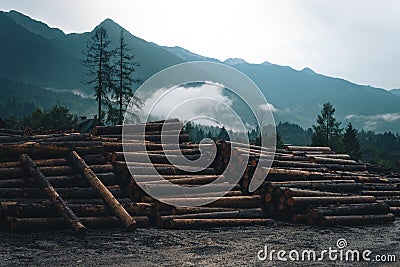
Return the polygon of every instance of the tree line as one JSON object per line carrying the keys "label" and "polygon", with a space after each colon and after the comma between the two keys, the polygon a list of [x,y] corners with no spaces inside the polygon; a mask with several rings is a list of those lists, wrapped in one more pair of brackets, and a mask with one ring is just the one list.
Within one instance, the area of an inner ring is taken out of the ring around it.
{"label": "tree line", "polygon": [[[341,128],[341,123],[335,118],[335,108],[329,102],[324,104],[321,110],[321,114],[317,115],[316,124],[312,128],[304,129],[297,124],[285,122],[281,122],[276,125],[276,136],[268,136],[268,127],[262,132],[266,135],[262,138],[271,139],[275,138],[277,148],[283,147],[284,144],[314,146],[329,146],[337,153],[344,153],[349,154],[352,158],[366,162],[382,164],[392,168],[400,168],[394,163],[400,157],[400,135],[389,132],[381,133],[376,133],[362,129],[359,131],[349,122],[345,128]],[[199,142],[204,138],[210,138],[216,140],[230,140],[229,136],[237,138],[243,138],[243,134],[236,133],[223,127],[207,126],[190,123],[187,123],[185,127],[184,132],[189,134],[191,141],[195,142]],[[257,127],[247,132],[248,139],[251,144],[260,145],[260,132]]]}

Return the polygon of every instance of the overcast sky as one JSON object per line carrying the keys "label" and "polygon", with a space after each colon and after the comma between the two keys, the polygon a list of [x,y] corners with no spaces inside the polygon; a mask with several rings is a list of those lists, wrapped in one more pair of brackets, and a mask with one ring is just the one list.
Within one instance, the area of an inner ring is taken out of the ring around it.
{"label": "overcast sky", "polygon": [[106,18],[111,18],[133,34],[146,40],[162,45],[183,47],[199,54],[224,60],[231,57],[242,58],[251,63],[261,63],[266,61],[299,69],[309,67],[319,73],[331,76],[344,78],[354,82],[388,89],[400,87],[400,0],[356,0],[352,1],[324,0],[281,0],[277,1],[257,0],[236,1],[232,0],[203,0],[199,1],[159,0],[146,1],[142,0],[67,0],[63,1],[45,0],[0,0],[0,10],[17,10],[34,18],[45,22],[51,26],[61,28],[67,33],[89,31]]}

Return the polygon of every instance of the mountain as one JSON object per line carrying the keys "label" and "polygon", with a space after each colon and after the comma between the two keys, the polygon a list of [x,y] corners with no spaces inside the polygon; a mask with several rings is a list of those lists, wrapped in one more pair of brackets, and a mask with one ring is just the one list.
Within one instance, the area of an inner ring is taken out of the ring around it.
{"label": "mountain", "polygon": [[[260,64],[251,64],[242,59],[232,58],[222,62],[237,69],[247,75],[257,84],[268,100],[274,107],[274,115],[276,121],[297,123],[304,127],[310,127],[319,113],[323,103],[329,101],[335,106],[338,119],[345,124],[349,121],[353,122],[357,127],[379,131],[393,131],[400,132],[400,97],[393,97],[393,93],[398,95],[398,90],[388,91],[370,86],[360,85],[341,79],[321,75],[307,67],[299,71],[287,66],[282,66],[267,62]],[[38,102],[37,106],[49,105],[55,102],[55,98],[49,97],[50,102],[46,103],[34,98],[33,91],[37,91],[56,94],[63,93],[63,97],[87,104],[84,95],[93,95],[92,90],[85,85],[85,70],[81,63],[86,45],[95,29],[91,32],[67,34],[58,29],[52,28],[42,22],[34,20],[16,11],[0,12],[0,35],[3,39],[0,43],[0,79],[5,79],[10,82],[0,82],[0,92],[7,91],[7,97],[18,96],[16,92],[23,95],[23,90],[10,90],[8,84],[25,84],[21,87],[28,91],[26,95],[30,96],[26,101]],[[190,61],[205,61],[220,62],[219,60],[200,55],[180,47],[164,47],[144,40],[126,31],[125,36],[128,46],[135,55],[135,61],[141,65],[135,73],[137,78],[145,80],[164,68],[177,64]],[[118,41],[122,27],[110,19],[105,19],[98,27],[104,27],[107,31],[112,45],[116,45]],[[74,111],[86,115],[87,110],[76,105]]]}
{"label": "mountain", "polygon": [[33,33],[49,39],[62,39],[66,36],[62,30],[55,28],[50,28],[49,26],[42,22],[34,20],[27,16],[16,11],[13,10],[4,14],[13,20],[18,24],[27,30]]}
{"label": "mountain", "polygon": [[400,96],[400,89],[394,89],[390,90],[391,93],[396,95]]}
{"label": "mountain", "polygon": [[182,60],[186,62],[193,61],[207,61],[216,62],[220,63],[220,61],[216,59],[202,56],[191,52],[190,51],[178,46],[170,47],[163,46],[163,48],[182,59]]}
{"label": "mountain", "polygon": [[[46,24],[34,20],[15,11],[9,12],[0,12],[0,36],[6,36],[0,44],[0,76],[17,81],[21,81],[38,86],[61,89],[88,89],[85,85],[85,70],[81,63],[83,56],[82,52],[86,49],[86,45],[92,33],[72,34],[65,35],[62,31],[48,27]],[[125,36],[127,44],[135,55],[135,59],[141,66],[137,71],[137,76],[144,80],[160,70],[172,65],[184,62],[182,59],[157,45],[147,42],[126,32]],[[111,43],[116,45],[123,27],[109,19],[105,19],[98,27],[105,27],[111,40],[115,41]]]}
{"label": "mountain", "polygon": [[230,58],[228,59],[227,59],[222,63],[233,66],[235,65],[242,64],[249,64],[246,61],[240,58]]}

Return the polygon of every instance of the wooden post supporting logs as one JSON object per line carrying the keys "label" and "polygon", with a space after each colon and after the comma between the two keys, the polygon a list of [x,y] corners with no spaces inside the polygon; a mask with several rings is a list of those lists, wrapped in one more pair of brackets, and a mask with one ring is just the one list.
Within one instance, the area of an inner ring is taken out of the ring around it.
{"label": "wooden post supporting logs", "polygon": [[78,154],[76,151],[72,151],[69,158],[72,163],[81,173],[87,180],[95,190],[99,193],[106,204],[113,212],[116,216],[124,225],[128,230],[136,230],[136,222],[123,207],[112,194],[85,162]]}
{"label": "wooden post supporting logs", "polygon": [[85,232],[86,228],[79,219],[58,194],[50,183],[36,165],[32,160],[27,154],[22,154],[20,157],[21,163],[23,167],[35,180],[37,182],[53,204],[59,213],[61,215],[62,215],[75,232],[81,233]]}

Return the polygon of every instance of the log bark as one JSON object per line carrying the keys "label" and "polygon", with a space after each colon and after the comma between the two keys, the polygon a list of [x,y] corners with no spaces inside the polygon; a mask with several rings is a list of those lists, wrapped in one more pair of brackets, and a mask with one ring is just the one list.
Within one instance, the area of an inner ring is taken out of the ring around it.
{"label": "log bark", "polygon": [[243,209],[228,211],[205,212],[201,213],[196,213],[176,215],[166,215],[158,217],[158,222],[162,223],[167,222],[172,219],[235,219],[233,218],[240,219],[250,219],[263,218],[267,218],[266,213],[259,208],[253,209]]}
{"label": "log bark", "polygon": [[363,225],[368,224],[376,224],[389,223],[394,221],[396,217],[392,214],[386,214],[384,215],[358,215],[336,216],[326,216],[322,217],[320,223],[321,225],[330,226],[338,225],[355,226]]}
{"label": "log bark", "polygon": [[154,175],[156,170],[157,174],[164,175],[182,175],[195,174],[200,175],[198,174],[209,175],[215,175],[216,173],[215,169],[211,168],[207,168],[199,171],[194,167],[186,166],[184,170],[176,166],[171,166],[165,165],[165,167],[149,166],[151,165],[147,166],[139,167],[139,165],[132,165],[134,166],[129,166],[130,173],[133,175]]}
{"label": "log bark", "polygon": [[[133,133],[142,133],[145,131],[161,131],[165,126],[164,130],[179,130],[181,129],[183,125],[181,122],[175,120],[173,121],[169,121],[158,123],[151,123],[132,125],[124,125],[126,132]],[[97,126],[94,130],[94,135],[120,134],[122,134],[122,127],[121,125],[118,125],[114,126]]]}
{"label": "log bark", "polygon": [[[241,196],[223,197],[215,200],[215,197],[201,198],[202,200],[215,201],[207,205],[209,207],[233,208],[243,209],[248,208],[260,208],[260,195],[254,195],[252,196]],[[160,202],[170,201],[174,201],[178,205],[183,207],[192,205],[199,202],[199,198],[177,198],[171,199],[159,199]]]}
{"label": "log bark", "polygon": [[274,160],[272,166],[273,167],[278,167],[282,168],[282,167],[301,168],[319,168],[320,166],[319,164],[306,162],[298,162],[286,161]]}
{"label": "log bark", "polygon": [[308,159],[311,162],[313,162],[321,164],[330,164],[349,165],[355,165],[360,164],[353,160],[344,159],[328,158],[317,156],[309,156]]}
{"label": "log bark", "polygon": [[22,154],[20,158],[21,159],[21,163],[23,167],[35,180],[42,190],[52,203],[58,212],[70,226],[75,232],[81,233],[85,232],[86,228],[79,219],[76,215],[68,206],[56,191],[44,175],[27,154]]}
{"label": "log bark", "polygon": [[375,197],[371,196],[346,196],[336,197],[326,196],[324,197],[291,197],[287,199],[286,203],[290,206],[295,206],[318,205],[341,204],[347,204],[368,203],[372,203],[376,202],[376,201]]}
{"label": "log bark", "polygon": [[[126,162],[132,161],[133,159],[133,162],[142,162],[146,163],[150,161],[151,162],[155,164],[171,164],[170,160],[169,159],[174,161],[175,162],[179,162],[179,160],[191,160],[193,161],[199,159],[201,155],[200,154],[194,155],[186,155],[182,156],[176,155],[168,155],[168,158],[166,155],[162,154],[158,154],[140,153],[133,152],[131,153],[126,153],[125,157],[124,158]],[[179,152],[178,150],[176,154],[180,153]]]}
{"label": "log bark", "polygon": [[361,204],[350,204],[334,206],[316,208],[310,211],[311,217],[316,218],[320,218],[324,216],[336,216],[357,215],[380,214],[385,214],[389,213],[389,206],[384,203],[365,203]]}
{"label": "log bark", "polygon": [[[29,199],[45,198],[46,196],[41,188],[0,188],[0,196],[3,198],[31,198]],[[57,188],[57,191],[62,198],[67,199],[88,199],[99,198],[102,196],[95,189],[91,188]],[[110,186],[107,190],[111,191],[115,197],[121,197],[122,195],[119,186]]]}
{"label": "log bark", "polygon": [[203,228],[224,227],[244,226],[257,225],[268,226],[272,226],[276,223],[271,219],[171,219],[170,225],[167,227],[174,229],[199,229]]}
{"label": "log bark", "polygon": [[[59,215],[53,204],[48,202],[36,203],[20,203],[16,202],[16,216],[22,218],[26,218],[55,217],[59,217]],[[102,217],[113,216],[112,212],[106,205],[102,204],[90,204],[82,203],[80,204],[67,204],[70,208],[77,216],[82,217]],[[129,203],[127,204],[123,204],[123,206],[128,212],[132,216],[136,216],[143,215],[147,216],[151,214],[152,206],[146,203]]]}
{"label": "log bark", "polygon": [[[46,177],[49,181],[55,188],[74,187],[88,187],[90,186],[84,178],[80,175],[68,175],[64,176],[54,176]],[[36,184],[35,180],[32,178],[27,178],[25,179],[20,179],[0,180],[0,188],[16,188],[21,187],[30,188],[34,188]],[[117,185],[118,183],[117,179],[113,172],[107,173],[96,174],[102,182],[107,186]]]}
{"label": "log bark", "polygon": [[343,194],[341,193],[326,192],[322,191],[312,190],[299,189],[293,188],[286,188],[285,190],[284,188],[284,193],[285,197],[289,198],[290,197],[297,197],[316,196],[343,196]]}
{"label": "log bark", "polygon": [[367,167],[364,165],[359,164],[357,165],[347,165],[329,164],[320,164],[320,166],[327,168],[334,171],[352,171],[350,172],[359,171],[363,171],[367,170]]}
{"label": "log bark", "polygon": [[377,196],[400,196],[400,191],[370,191],[365,190],[361,192],[362,195]]}
{"label": "log bark", "polygon": [[[66,157],[72,148],[63,147],[57,146],[51,143],[50,145],[44,145],[40,143],[34,142],[28,142],[21,144],[14,144],[8,145],[2,144],[0,147],[0,158],[4,160],[6,159],[8,160],[12,159],[17,160],[20,154],[29,154],[31,157],[44,159],[49,158],[57,158]],[[96,154],[100,154],[104,153],[103,146],[99,145],[100,146],[91,146],[79,147],[73,148],[78,152],[83,155]]]}
{"label": "log bark", "polygon": [[[173,135],[165,135],[167,134],[159,135],[161,134],[155,135],[144,135],[146,136],[140,135],[131,135],[125,134],[124,136],[124,140],[133,141],[144,141],[142,140],[153,142],[158,142],[158,143],[162,142],[163,144],[176,143],[182,143],[189,142],[189,135],[185,134],[181,134],[180,133],[179,138],[177,134]],[[122,138],[122,136],[118,135],[103,135],[104,137],[111,138]]]}
{"label": "log bark", "polygon": [[314,157],[312,156],[327,158],[337,159],[350,160],[352,159],[350,155],[346,154],[328,154],[324,154],[322,153],[318,154],[306,153],[308,154],[304,154],[308,157]]}
{"label": "log bark", "polygon": [[73,151],[70,155],[70,159],[72,163],[81,173],[87,180],[91,185],[101,196],[104,201],[107,205],[124,225],[128,229],[133,231],[136,227],[136,223],[135,221],[107,188],[99,179],[96,175],[78,154],[77,152]]}
{"label": "log bark", "polygon": [[331,148],[329,147],[315,147],[299,146],[286,146],[287,149],[291,151],[323,151],[331,151]]}
{"label": "log bark", "polygon": [[188,214],[199,213],[203,213],[218,212],[231,211],[236,210],[232,208],[228,208],[208,207],[172,207],[168,206],[169,209],[166,211],[170,214],[177,215]]}
{"label": "log bark", "polygon": [[[75,170],[69,166],[52,166],[46,167],[41,167],[41,172],[46,176],[60,176],[78,174]],[[0,180],[3,180],[19,178],[26,178],[27,175],[23,168],[19,167],[14,168],[0,168]],[[113,167],[110,163],[105,165],[94,165],[88,166],[96,173],[108,173],[113,171]]]}
{"label": "log bark", "polygon": [[162,179],[169,180],[170,182],[178,184],[191,184],[198,185],[207,184],[215,180],[219,177],[221,176],[217,175],[163,175],[161,180],[159,176],[151,175],[134,175],[134,181],[137,182],[155,183],[159,183],[162,182]]}

